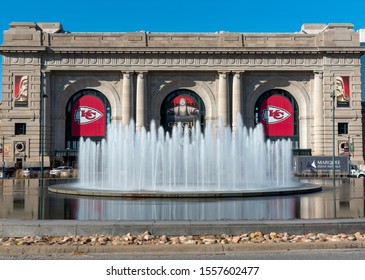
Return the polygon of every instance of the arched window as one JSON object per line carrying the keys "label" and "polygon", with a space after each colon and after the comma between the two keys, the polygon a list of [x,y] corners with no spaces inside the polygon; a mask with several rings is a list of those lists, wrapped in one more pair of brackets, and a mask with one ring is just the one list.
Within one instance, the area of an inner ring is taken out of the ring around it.
{"label": "arched window", "polygon": [[299,111],[297,102],[289,92],[279,89],[272,89],[262,94],[255,104],[255,124],[261,123],[263,126],[265,134],[267,138],[274,141],[281,138],[291,139],[293,143],[293,148],[299,148]]}
{"label": "arched window", "polygon": [[94,141],[100,141],[105,137],[107,124],[110,124],[111,110],[109,102],[103,94],[96,90],[86,89],[87,90],[82,90],[73,95],[69,101],[66,108],[66,135],[65,148],[74,149],[78,150],[78,144],[80,137],[89,138]]}
{"label": "arched window", "polygon": [[203,132],[203,130],[205,123],[205,107],[203,102],[201,98],[194,92],[190,90],[184,89],[180,89],[174,91],[167,96],[163,101],[160,112],[161,116],[161,126],[163,126],[166,131],[171,132],[173,127],[179,125],[179,124],[185,127],[190,129],[195,126],[199,120]]}

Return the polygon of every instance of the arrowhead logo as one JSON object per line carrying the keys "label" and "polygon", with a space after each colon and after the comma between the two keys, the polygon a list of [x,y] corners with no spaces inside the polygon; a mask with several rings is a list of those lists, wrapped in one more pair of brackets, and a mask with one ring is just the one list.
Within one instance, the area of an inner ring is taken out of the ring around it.
{"label": "arrowhead logo", "polygon": [[74,121],[78,122],[78,124],[82,125],[91,123],[101,118],[103,115],[99,110],[86,106],[80,106],[76,111],[75,109],[74,120]]}
{"label": "arrowhead logo", "polygon": [[316,169],[317,168],[316,165],[315,161],[309,162],[308,160],[307,164],[307,168],[312,168]]}
{"label": "arrowhead logo", "polygon": [[272,106],[267,106],[267,108],[263,110],[263,120],[268,124],[273,124],[281,122],[285,120],[291,116],[291,114],[286,110],[282,108],[274,106],[270,105]]}

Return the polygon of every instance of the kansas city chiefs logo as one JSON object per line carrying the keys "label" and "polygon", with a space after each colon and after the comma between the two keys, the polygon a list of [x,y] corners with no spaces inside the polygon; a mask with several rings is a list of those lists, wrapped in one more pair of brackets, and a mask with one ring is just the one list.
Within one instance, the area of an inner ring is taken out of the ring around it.
{"label": "kansas city chiefs logo", "polygon": [[281,122],[285,120],[291,116],[291,114],[287,111],[285,109],[274,106],[268,106],[267,108],[263,110],[263,116],[262,116],[264,120],[267,124],[273,124]]}
{"label": "kansas city chiefs logo", "polygon": [[74,116],[74,120],[80,124],[81,125],[90,123],[95,121],[101,118],[103,115],[101,112],[94,108],[89,107],[85,106],[80,106],[75,112]]}

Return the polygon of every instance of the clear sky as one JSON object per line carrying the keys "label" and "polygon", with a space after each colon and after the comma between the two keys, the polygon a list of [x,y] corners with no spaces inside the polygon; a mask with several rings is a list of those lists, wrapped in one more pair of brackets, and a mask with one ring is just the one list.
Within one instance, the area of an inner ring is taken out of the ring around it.
{"label": "clear sky", "polygon": [[[244,0],[203,0],[104,0],[100,1],[86,0],[65,0],[59,1],[41,0],[33,1],[25,0],[9,1],[5,0],[0,4],[0,42],[3,43],[3,31],[9,29],[10,22],[58,22],[62,23],[64,30],[72,32],[130,32],[143,30],[153,32],[214,32],[218,31],[241,32],[299,32],[303,23],[353,23],[355,31],[365,27],[365,0],[355,0],[347,2],[332,0],[307,0],[303,1],[283,0],[279,1],[265,0],[248,1]],[[0,101],[2,96],[0,83]]]}

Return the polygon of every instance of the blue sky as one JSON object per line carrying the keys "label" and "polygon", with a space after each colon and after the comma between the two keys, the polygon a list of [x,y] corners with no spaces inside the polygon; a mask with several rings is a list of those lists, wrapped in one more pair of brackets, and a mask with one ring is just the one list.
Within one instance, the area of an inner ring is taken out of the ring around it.
{"label": "blue sky", "polygon": [[[248,1],[242,0],[232,0],[228,1],[216,0],[208,0],[204,1],[196,0],[140,0],[136,1],[130,0],[105,0],[101,1],[79,0],[65,0],[59,1],[39,0],[35,1],[23,0],[13,1],[2,1],[0,8],[0,42],[3,43],[3,31],[9,29],[10,22],[61,22],[65,31],[74,32],[129,32],[143,30],[153,32],[214,32],[219,31],[242,32],[299,32],[303,23],[353,23],[355,31],[365,27],[365,2],[361,0],[350,1],[344,5],[332,0],[308,0],[297,2],[290,0],[275,1],[265,0]],[[0,83],[0,100],[2,87]]]}

